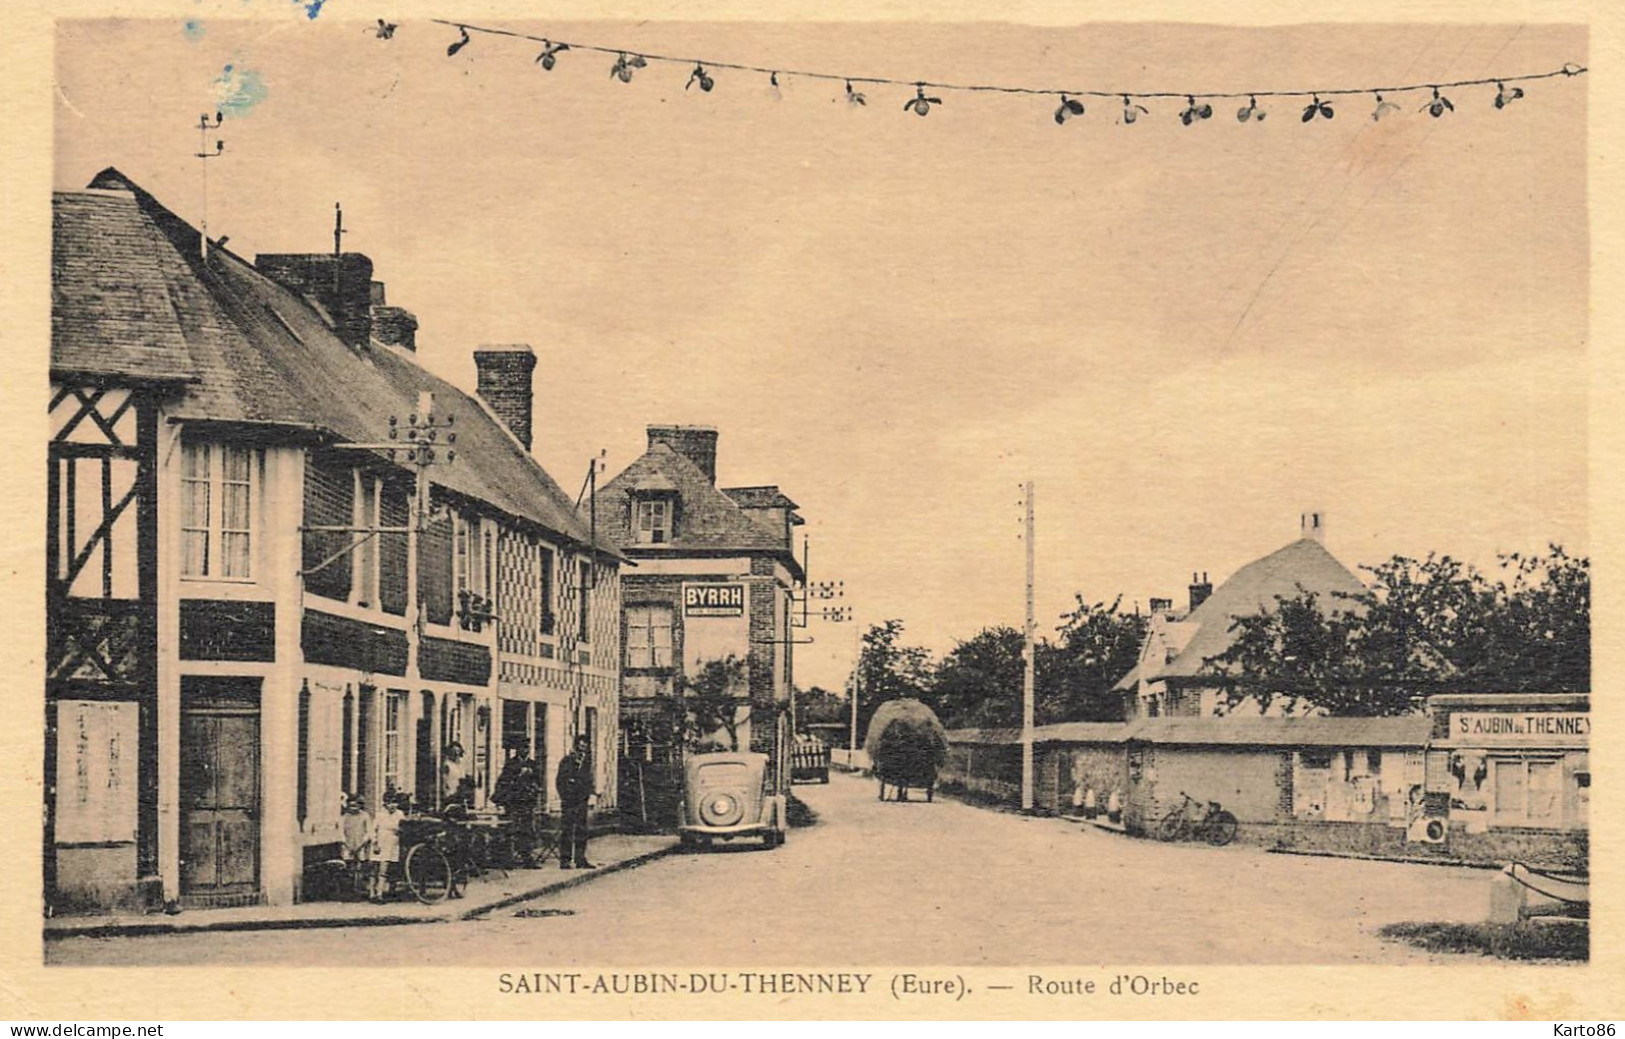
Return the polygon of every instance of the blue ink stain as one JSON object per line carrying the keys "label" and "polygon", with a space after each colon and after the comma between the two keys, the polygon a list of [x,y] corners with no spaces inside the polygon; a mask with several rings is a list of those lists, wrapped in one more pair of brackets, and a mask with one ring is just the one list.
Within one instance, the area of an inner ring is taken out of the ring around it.
{"label": "blue ink stain", "polygon": [[206,29],[203,23],[196,19],[187,19],[184,24],[184,33],[189,40],[195,41],[201,39],[206,34]]}
{"label": "blue ink stain", "polygon": [[232,115],[246,115],[268,96],[268,89],[260,73],[252,69],[239,69],[233,64],[226,64],[221,75],[214,80],[217,96],[217,106],[221,112]]}
{"label": "blue ink stain", "polygon": [[319,15],[327,0],[294,0],[303,4],[308,19],[315,20]]}

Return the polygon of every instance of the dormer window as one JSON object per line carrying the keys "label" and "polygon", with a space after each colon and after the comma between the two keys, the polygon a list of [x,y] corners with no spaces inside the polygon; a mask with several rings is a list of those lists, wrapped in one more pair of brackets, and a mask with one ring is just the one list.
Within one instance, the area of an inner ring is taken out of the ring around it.
{"label": "dormer window", "polygon": [[673,501],[667,495],[641,497],[635,503],[635,522],[634,529],[637,544],[667,544],[672,540],[674,514]]}

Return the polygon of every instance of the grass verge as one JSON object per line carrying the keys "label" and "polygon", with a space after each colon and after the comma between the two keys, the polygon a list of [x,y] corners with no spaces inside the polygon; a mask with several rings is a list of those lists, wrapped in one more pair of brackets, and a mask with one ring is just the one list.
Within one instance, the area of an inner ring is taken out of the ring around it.
{"label": "grass verge", "polygon": [[1407,942],[1429,951],[1486,955],[1508,960],[1552,960],[1585,961],[1589,960],[1589,930],[1587,922],[1582,920],[1552,920],[1547,922],[1524,921],[1514,924],[1405,922],[1385,925],[1378,932],[1383,938]]}

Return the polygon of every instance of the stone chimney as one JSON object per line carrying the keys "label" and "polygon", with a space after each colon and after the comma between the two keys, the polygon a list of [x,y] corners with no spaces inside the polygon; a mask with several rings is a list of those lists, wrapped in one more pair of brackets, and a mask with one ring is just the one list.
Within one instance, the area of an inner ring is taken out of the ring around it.
{"label": "stone chimney", "polygon": [[1192,613],[1205,601],[1210,597],[1213,591],[1213,586],[1209,580],[1207,573],[1202,572],[1198,581],[1198,575],[1193,573],[1192,581],[1189,587],[1189,609]]}
{"label": "stone chimney", "polygon": [[529,344],[499,344],[482,346],[473,352],[478,372],[477,394],[491,409],[528,452],[532,445],[533,371],[536,364],[535,354]]}
{"label": "stone chimney", "polygon": [[648,448],[652,449],[660,444],[664,444],[696,465],[714,486],[716,478],[716,456],[718,433],[715,427],[688,425],[652,425],[647,427]]}
{"label": "stone chimney", "polygon": [[386,305],[385,284],[374,280],[371,287],[372,336],[376,340],[415,352],[415,333],[418,327],[418,322],[414,314],[404,308]]}
{"label": "stone chimney", "polygon": [[1325,540],[1326,515],[1322,510],[1309,510],[1300,514],[1300,539],[1312,540],[1324,546]]}
{"label": "stone chimney", "polygon": [[1172,611],[1173,607],[1173,600],[1170,598],[1151,597],[1149,601],[1149,612],[1154,615],[1165,614]]}
{"label": "stone chimney", "polygon": [[372,330],[372,261],[363,254],[345,253],[337,256],[330,254],[257,254],[254,262],[257,270],[289,289],[313,299],[321,305],[332,321],[335,334],[352,349],[363,349],[368,345]]}

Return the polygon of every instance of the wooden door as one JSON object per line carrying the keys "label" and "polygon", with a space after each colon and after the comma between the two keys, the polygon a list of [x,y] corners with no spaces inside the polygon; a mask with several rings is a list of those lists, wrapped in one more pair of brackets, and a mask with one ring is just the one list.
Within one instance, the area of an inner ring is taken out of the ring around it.
{"label": "wooden door", "polygon": [[181,894],[207,897],[256,894],[259,878],[259,718],[257,710],[183,709],[181,723]]}

